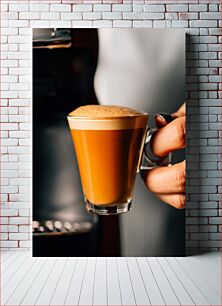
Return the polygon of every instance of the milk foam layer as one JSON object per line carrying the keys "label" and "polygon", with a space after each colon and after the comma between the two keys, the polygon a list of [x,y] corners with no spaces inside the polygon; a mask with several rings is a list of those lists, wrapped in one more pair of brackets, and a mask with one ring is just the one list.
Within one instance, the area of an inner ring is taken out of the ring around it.
{"label": "milk foam layer", "polygon": [[86,105],[78,108],[72,112],[68,115],[68,119],[69,125],[71,129],[84,130],[116,130],[123,129],[142,128],[146,128],[148,118],[148,114],[142,111],[132,108],[125,107],[121,106],[107,105]]}
{"label": "milk foam layer", "polygon": [[87,106],[82,106],[73,111],[69,114],[69,116],[74,117],[95,118],[99,118],[103,119],[115,117],[126,117],[137,116],[146,115],[146,113],[142,111],[132,108],[125,107],[121,106],[111,105],[85,105]]}

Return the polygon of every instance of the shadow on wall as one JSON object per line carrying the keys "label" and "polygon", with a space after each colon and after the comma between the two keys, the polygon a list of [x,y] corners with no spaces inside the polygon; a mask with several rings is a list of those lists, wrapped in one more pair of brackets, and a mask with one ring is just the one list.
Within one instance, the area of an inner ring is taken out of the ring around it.
{"label": "shadow on wall", "polygon": [[187,172],[186,189],[187,197],[186,220],[186,255],[193,255],[210,251],[208,237],[209,239],[209,214],[205,209],[210,208],[209,203],[209,198],[208,193],[212,192],[210,187],[203,185],[203,178],[207,179],[207,166],[203,168],[202,166],[202,162],[209,162],[205,155],[201,154],[208,144],[205,132],[209,129],[207,122],[204,122],[206,118],[206,108],[201,107],[200,98],[206,98],[203,91],[200,91],[200,77],[198,73],[199,61],[197,37],[186,35],[186,81],[187,89],[186,94],[187,108],[187,114],[186,118],[187,122],[186,129],[186,137],[187,143],[186,150]]}
{"label": "shadow on wall", "polygon": [[199,253],[199,245],[198,236],[196,240],[192,240],[194,232],[197,236],[199,232],[199,222],[198,213],[200,193],[199,184],[195,186],[191,185],[194,179],[199,181],[200,175],[200,165],[199,161],[200,149],[200,129],[199,122],[193,122],[193,115],[198,116],[199,110],[199,77],[197,74],[197,70],[196,63],[198,59],[198,50],[196,50],[195,37],[186,34],[186,195],[187,199],[186,206],[186,255],[191,255]]}

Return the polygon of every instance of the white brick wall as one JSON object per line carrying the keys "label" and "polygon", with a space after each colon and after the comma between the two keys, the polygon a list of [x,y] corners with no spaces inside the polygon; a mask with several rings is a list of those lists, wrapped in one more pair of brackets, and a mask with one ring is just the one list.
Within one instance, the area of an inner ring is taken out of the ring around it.
{"label": "white brick wall", "polygon": [[187,249],[189,253],[198,250],[215,250],[221,246],[221,234],[222,230],[221,219],[221,172],[219,131],[221,127],[221,102],[222,92],[221,77],[222,73],[221,64],[222,55],[220,43],[222,42],[220,24],[222,6],[219,0],[164,0],[82,0],[51,0],[38,3],[34,0],[27,0],[23,3],[8,1],[1,1],[1,154],[1,215],[0,219],[1,229],[1,247],[6,249],[23,248],[29,248],[31,235],[30,218],[30,197],[31,183],[30,162],[31,158],[30,151],[30,111],[31,65],[30,61],[31,51],[31,34],[30,27],[184,27],[189,35],[187,39],[187,113],[187,190],[186,231]]}

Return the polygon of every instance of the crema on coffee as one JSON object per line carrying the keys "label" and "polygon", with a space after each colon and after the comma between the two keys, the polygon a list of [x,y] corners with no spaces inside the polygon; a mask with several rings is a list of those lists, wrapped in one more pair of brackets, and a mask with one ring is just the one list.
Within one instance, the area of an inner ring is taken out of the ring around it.
{"label": "crema on coffee", "polygon": [[99,207],[109,207],[121,205],[127,205],[131,202],[133,189],[139,160],[146,130],[148,116],[145,112],[130,108],[119,106],[91,105],[87,105],[78,108],[69,114],[68,119],[74,145],[77,157],[84,195],[86,202]]}
{"label": "crema on coffee", "polygon": [[103,130],[108,129],[121,129],[136,128],[143,127],[145,122],[147,122],[147,113],[131,108],[119,106],[109,105],[110,106],[104,105],[87,105],[78,108],[69,114],[69,119],[70,119],[69,123],[71,128],[76,129],[99,129]]}

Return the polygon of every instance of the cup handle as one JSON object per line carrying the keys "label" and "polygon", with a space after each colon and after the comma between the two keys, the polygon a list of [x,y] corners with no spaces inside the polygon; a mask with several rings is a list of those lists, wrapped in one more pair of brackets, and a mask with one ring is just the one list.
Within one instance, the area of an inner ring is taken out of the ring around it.
{"label": "cup handle", "polygon": [[141,170],[149,170],[156,167],[163,166],[167,166],[171,165],[172,155],[172,153],[169,153],[169,154],[165,156],[160,158],[154,155],[151,150],[150,146],[150,142],[153,136],[153,135],[157,129],[148,129],[145,135],[144,145],[143,146],[140,161],[140,165],[138,171],[138,172]]}

